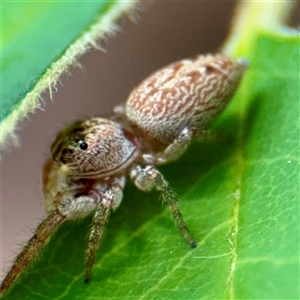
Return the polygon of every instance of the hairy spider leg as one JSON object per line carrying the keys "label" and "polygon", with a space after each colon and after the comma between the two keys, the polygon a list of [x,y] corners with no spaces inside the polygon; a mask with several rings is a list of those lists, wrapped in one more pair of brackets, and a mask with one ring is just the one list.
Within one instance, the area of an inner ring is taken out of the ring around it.
{"label": "hairy spider leg", "polygon": [[102,202],[100,203],[93,216],[92,226],[89,237],[87,253],[86,264],[85,283],[88,283],[91,277],[91,274],[94,263],[97,250],[100,246],[103,235],[104,230],[106,225],[112,208],[117,208],[122,200],[123,195],[122,188],[118,186],[114,186],[109,190],[104,193]]}
{"label": "hairy spider leg", "polygon": [[34,234],[22,251],[17,257],[2,283],[0,289],[0,297],[2,297],[7,289],[13,284],[20,273],[26,269],[31,262],[36,256],[49,237],[58,227],[62,222],[66,220],[66,216],[65,216],[58,210],[54,210],[47,218],[40,223],[36,229]]}
{"label": "hairy spider leg", "polygon": [[99,207],[94,214],[93,219],[92,227],[90,232],[88,245],[87,252],[86,264],[85,283],[88,283],[91,277],[91,272],[94,264],[96,253],[100,245],[104,230],[110,214],[111,209],[111,205],[107,206],[101,205]]}
{"label": "hairy spider leg", "polygon": [[[70,182],[61,190],[57,189],[53,201],[57,198],[61,199],[54,210],[51,211],[44,221],[40,222],[34,234],[18,256],[2,283],[0,289],[0,296],[1,298],[9,287],[14,283],[16,279],[28,266],[35,258],[47,240],[55,231],[61,223],[67,220],[82,218],[96,211],[93,222],[92,232],[90,236],[89,247],[87,265],[87,274],[91,272],[96,250],[98,249],[99,245],[95,246],[95,242],[100,242],[105,224],[109,214],[110,208],[116,209],[120,205],[122,198],[122,190],[125,184],[125,177],[117,177],[110,180],[109,185],[112,186],[110,189],[106,190],[107,183],[95,181],[88,189],[81,194],[73,194],[79,190],[75,188],[73,192],[71,188],[72,183]],[[73,182],[74,187],[77,184]],[[86,185],[89,186],[88,180]],[[96,230],[101,227],[101,230]]]}
{"label": "hairy spider leg", "polygon": [[192,130],[187,127],[185,127],[180,133],[177,138],[174,139],[172,143],[167,146],[164,150],[164,151],[153,153],[145,153],[142,155],[143,161],[145,164],[154,165],[159,165],[167,163],[173,161],[177,159],[184,153],[191,141],[193,134]]}
{"label": "hairy spider leg", "polygon": [[173,191],[168,183],[164,178],[162,174],[153,166],[148,166],[144,168],[140,166],[135,166],[131,171],[130,175],[134,183],[140,190],[145,191],[149,191],[153,188],[160,192],[163,201],[168,210],[170,211],[174,219],[176,224],[180,230],[183,236],[190,246],[191,248],[195,248],[197,245],[193,238],[190,235],[179,208],[179,204],[177,195]]}
{"label": "hairy spider leg", "polygon": [[202,130],[192,129],[186,126],[180,133],[177,138],[174,139],[171,144],[168,145],[162,152],[152,153],[146,153],[142,155],[143,161],[145,164],[154,165],[159,165],[171,162],[177,160],[186,150],[190,144],[193,138],[194,139],[201,142],[203,141],[210,142],[222,140],[224,139],[220,134],[213,132],[209,130]]}

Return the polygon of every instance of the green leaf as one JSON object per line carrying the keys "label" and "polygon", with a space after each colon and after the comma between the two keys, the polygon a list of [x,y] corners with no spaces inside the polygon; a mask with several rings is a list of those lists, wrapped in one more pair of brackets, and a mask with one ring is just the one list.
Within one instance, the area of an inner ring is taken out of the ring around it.
{"label": "green leaf", "polygon": [[123,204],[112,216],[108,225],[107,235],[98,252],[91,282],[87,285],[83,284],[84,272],[84,257],[90,218],[77,222],[63,224],[43,252],[38,262],[25,273],[4,299],[215,299],[299,299],[299,100],[299,35],[289,34],[261,30],[256,32],[247,55],[251,63],[238,93],[226,111],[213,127],[228,138],[221,142],[206,143],[194,143],[180,160],[160,168],[180,196],[182,212],[191,231],[198,243],[198,248],[191,250],[177,231],[169,215],[159,203],[157,193],[144,194],[136,190],[131,183],[126,186]]}
{"label": "green leaf", "polygon": [[126,2],[116,0],[112,1],[75,1],[71,3],[67,1],[43,1],[3,2],[1,6],[2,12],[2,43],[1,76],[2,80],[1,91],[1,112],[0,116],[1,128],[1,137],[0,144],[3,148],[10,138],[13,142],[17,142],[14,132],[16,125],[41,105],[41,94],[48,89],[56,89],[56,84],[62,74],[76,64],[78,58],[92,47],[100,48],[99,39],[114,33],[118,29],[114,23],[121,15],[134,7],[137,0]]}
{"label": "green leaf", "polygon": [[237,238],[234,243],[235,248],[233,260],[235,267],[230,285],[231,298],[292,299],[299,299],[299,293],[299,172],[299,37],[292,37],[281,35],[263,33],[257,37],[256,46],[251,57],[251,66],[244,84],[240,102],[244,108],[240,108],[241,124],[241,134],[237,149],[240,187],[239,195],[234,212]]}

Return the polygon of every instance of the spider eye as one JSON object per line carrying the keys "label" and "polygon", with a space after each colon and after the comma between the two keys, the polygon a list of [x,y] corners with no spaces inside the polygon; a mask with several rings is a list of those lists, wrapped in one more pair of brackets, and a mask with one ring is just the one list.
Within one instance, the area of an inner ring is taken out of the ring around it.
{"label": "spider eye", "polygon": [[73,150],[68,148],[64,148],[62,151],[62,155],[71,154],[73,153]]}
{"label": "spider eye", "polygon": [[88,148],[88,144],[81,140],[80,142],[79,140],[79,146],[81,150],[87,150]]}
{"label": "spider eye", "polygon": [[69,148],[64,148],[61,153],[61,156],[60,161],[64,164],[68,163],[67,162],[67,157],[68,155],[72,155],[73,154],[73,150]]}

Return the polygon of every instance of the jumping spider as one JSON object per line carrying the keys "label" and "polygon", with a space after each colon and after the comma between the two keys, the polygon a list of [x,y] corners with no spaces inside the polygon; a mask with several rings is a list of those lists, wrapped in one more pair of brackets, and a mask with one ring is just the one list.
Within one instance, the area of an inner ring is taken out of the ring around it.
{"label": "jumping spider", "polygon": [[163,176],[155,167],[177,159],[186,149],[192,138],[203,139],[208,137],[208,127],[217,116],[221,113],[232,96],[247,66],[247,62],[243,60],[235,61],[223,55],[217,54],[207,54],[176,62],[165,67],[151,75],[132,91],[126,103],[114,109],[114,115],[110,118],[94,118],[76,122],[59,132],[51,147],[51,156],[44,166],[43,179],[43,188],[48,216],[37,228],[33,236],[16,259],[1,285],[0,296],[10,287],[17,277],[31,262],[36,256],[45,242],[61,223],[67,220],[81,218],[93,213],[93,219],[89,237],[86,261],[85,283],[89,281],[96,254],[111,210],[117,209],[122,200],[127,174],[138,189],[146,192],[155,189],[160,192],[164,203],[172,215],[184,238],[192,248],[196,248],[196,243],[189,233],[179,208],[179,204],[176,196]]}

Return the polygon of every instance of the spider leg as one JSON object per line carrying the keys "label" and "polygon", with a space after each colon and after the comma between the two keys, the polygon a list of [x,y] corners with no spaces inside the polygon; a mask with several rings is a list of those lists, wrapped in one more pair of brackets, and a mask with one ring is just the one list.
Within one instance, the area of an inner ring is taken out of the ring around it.
{"label": "spider leg", "polygon": [[[58,227],[63,222],[67,220],[82,218],[95,211],[102,200],[101,193],[102,187],[102,183],[97,183],[85,194],[75,196],[69,189],[62,190],[58,190],[54,197],[60,199],[58,204],[38,226],[35,231],[34,234],[18,256],[1,284],[0,291],[0,298],[4,294],[7,289],[13,284],[21,272],[25,270],[38,254],[45,243]],[[60,198],[59,198],[60,194],[64,195]]]}
{"label": "spider leg", "polygon": [[36,256],[48,238],[58,227],[67,218],[58,210],[54,210],[47,218],[40,223],[36,229],[34,234],[27,244],[23,249],[14,262],[13,265],[9,271],[1,284],[0,291],[0,296],[1,298],[8,288],[13,284],[20,273],[26,269],[31,262]]}
{"label": "spider leg", "polygon": [[217,132],[213,132],[210,130],[199,130],[201,131],[197,131],[193,137],[198,141],[213,142],[220,141],[224,140],[224,136]]}
{"label": "spider leg", "polygon": [[145,191],[149,191],[154,188],[161,193],[162,199],[167,208],[171,213],[174,219],[176,224],[180,230],[183,236],[189,244],[191,248],[196,248],[196,243],[189,233],[179,208],[179,204],[177,195],[173,191],[161,173],[153,166],[147,166],[145,169],[140,166],[135,166],[137,167],[133,168],[130,175],[134,183],[140,190]]}
{"label": "spider leg", "polygon": [[179,158],[185,151],[189,145],[192,139],[193,138],[197,140],[198,141],[203,141],[210,142],[222,140],[225,138],[220,135],[220,134],[216,132],[212,132],[209,130],[193,130],[188,127],[185,127],[181,132],[177,138],[173,140],[173,141],[163,152],[163,156],[164,162],[168,162],[173,161]]}
{"label": "spider leg", "polygon": [[147,154],[149,153],[147,153],[142,156],[144,161],[144,163],[157,165],[164,164],[168,162],[176,160],[179,157],[184,153],[191,141],[193,134],[192,130],[187,127],[185,127],[180,133],[177,138],[174,139],[171,144],[170,144],[166,147],[164,151],[156,153]]}
{"label": "spider leg", "polygon": [[187,127],[185,127],[181,132],[177,138],[164,150],[164,155],[166,159],[168,162],[176,160],[176,159],[184,153],[191,141],[193,134],[192,130]]}
{"label": "spider leg", "polygon": [[109,190],[104,193],[102,202],[100,203],[93,216],[92,226],[89,238],[86,263],[85,283],[88,283],[91,277],[92,268],[94,264],[96,253],[100,245],[101,239],[102,239],[104,230],[110,214],[111,209],[115,208],[119,205],[121,201],[123,196],[122,189],[118,186],[114,186]]}
{"label": "spider leg", "polygon": [[142,155],[143,163],[150,165],[160,165],[176,160],[185,152],[189,145],[192,139],[199,141],[211,142],[223,140],[225,138],[218,133],[207,130],[193,129],[187,126],[180,132],[177,138],[174,139],[162,152],[150,153],[145,153]]}

